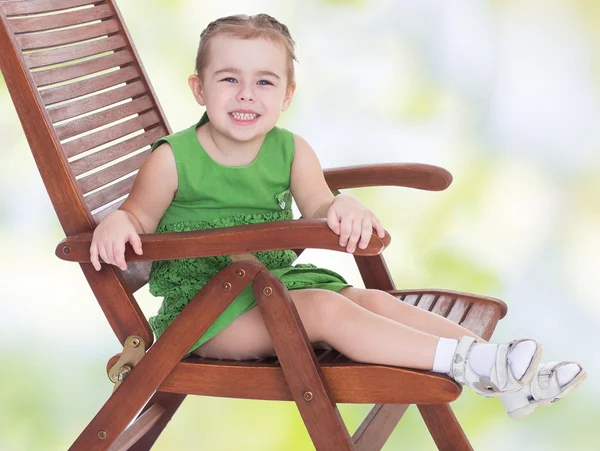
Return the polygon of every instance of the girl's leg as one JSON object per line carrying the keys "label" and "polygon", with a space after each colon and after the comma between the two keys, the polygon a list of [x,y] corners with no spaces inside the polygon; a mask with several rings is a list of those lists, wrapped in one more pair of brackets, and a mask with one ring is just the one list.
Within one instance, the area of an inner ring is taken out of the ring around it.
{"label": "girl's leg", "polygon": [[[457,339],[466,335],[476,338],[479,342],[486,342],[467,329],[443,317],[403,302],[386,292],[377,290],[348,287],[339,292],[352,301],[373,312],[425,332],[443,337]],[[529,414],[541,405],[547,405],[563,397],[579,386],[586,379],[587,374],[578,363],[571,362],[540,364],[539,369],[546,368],[556,369],[550,382],[546,381],[547,389],[533,389],[531,384],[526,385],[523,389],[500,397],[503,404],[512,418],[521,418]],[[538,378],[548,377],[537,371],[534,376],[533,385],[539,387]],[[490,364],[482,360],[481,366],[484,367]]]}
{"label": "girl's leg", "polygon": [[[418,330],[372,312],[353,302],[341,294],[330,291],[314,289],[302,289],[289,292],[311,342],[325,342],[354,361],[432,371],[435,365],[437,372],[451,374],[452,362],[458,365],[452,372],[456,380],[476,389],[485,373],[478,372],[472,364],[476,360],[487,360],[490,365],[483,365],[487,378],[498,359],[502,360],[502,374],[513,374],[514,367],[508,361],[516,349],[505,345],[501,350],[498,345],[472,344],[465,340],[441,339],[437,336]],[[225,329],[193,352],[202,357],[229,359],[251,359],[274,355],[274,349],[258,309],[254,308],[243,314]],[[501,380],[493,375],[492,379],[496,385],[491,393],[486,387],[485,395],[495,395],[508,391],[513,391],[528,381],[532,373],[528,371],[526,375]],[[539,356],[534,361],[534,350],[523,356],[530,367],[537,366]],[[479,359],[473,354],[477,347],[481,350]]]}
{"label": "girl's leg", "polygon": [[401,301],[392,295],[384,291],[373,289],[362,289],[351,287],[341,289],[339,293],[364,308],[372,312],[426,333],[441,337],[458,339],[464,336],[469,336],[474,338],[479,342],[485,342],[485,340],[467,329],[454,322],[434,313],[419,308]]}
{"label": "girl's leg", "polygon": [[[371,312],[336,292],[317,289],[290,290],[290,294],[311,342],[325,342],[351,359],[360,362],[382,364],[426,370],[432,370],[435,351],[439,337],[412,328]],[[241,360],[259,358],[275,354],[271,341],[263,322],[258,308],[253,308],[239,317],[228,327],[193,352],[203,357]]]}

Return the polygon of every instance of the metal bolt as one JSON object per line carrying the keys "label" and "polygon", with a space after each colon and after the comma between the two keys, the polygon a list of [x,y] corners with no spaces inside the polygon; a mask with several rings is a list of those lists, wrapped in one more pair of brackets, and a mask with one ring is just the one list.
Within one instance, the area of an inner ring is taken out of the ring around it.
{"label": "metal bolt", "polygon": [[303,399],[308,402],[312,401],[313,397],[313,396],[312,392],[308,391],[307,391],[303,393]]}
{"label": "metal bolt", "polygon": [[139,338],[133,338],[131,341],[131,346],[135,348],[137,348],[140,344],[140,342]]}
{"label": "metal bolt", "polygon": [[120,382],[121,381],[130,373],[132,369],[130,365],[123,365],[123,366],[119,368],[119,369],[115,375],[115,379]]}
{"label": "metal bolt", "polygon": [[265,296],[269,296],[271,295],[273,290],[272,289],[271,287],[266,287],[263,289],[263,293]]}
{"label": "metal bolt", "polygon": [[240,278],[243,278],[245,275],[245,270],[241,269],[239,269],[236,271],[236,275]]}
{"label": "metal bolt", "polygon": [[65,245],[64,247],[63,245],[62,252],[65,254],[69,254],[71,250],[70,246]]}
{"label": "metal bolt", "polygon": [[231,283],[227,282],[224,282],[222,285],[222,290],[225,291],[231,291],[232,286]]}
{"label": "metal bolt", "polygon": [[100,430],[97,435],[100,440],[102,440],[106,439],[107,435],[105,431],[104,430]]}

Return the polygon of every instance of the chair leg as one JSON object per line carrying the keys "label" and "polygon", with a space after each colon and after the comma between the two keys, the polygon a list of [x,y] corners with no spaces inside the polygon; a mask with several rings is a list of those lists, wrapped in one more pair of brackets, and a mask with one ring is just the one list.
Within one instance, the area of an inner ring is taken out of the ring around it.
{"label": "chair leg", "polygon": [[418,405],[419,410],[437,446],[440,451],[474,451],[452,410],[449,404],[432,404],[430,405]]}
{"label": "chair leg", "polygon": [[374,406],[363,422],[356,431],[353,436],[353,441],[357,451],[378,451],[382,449],[391,434],[410,405],[395,405],[391,404],[381,405]]}
{"label": "chair leg", "polygon": [[317,451],[354,451],[355,447],[336,405],[332,400],[320,367],[294,304],[285,286],[279,279],[266,271],[261,271],[253,281],[253,292],[265,326],[271,338],[288,386],[309,434]]}
{"label": "chair leg", "polygon": [[140,415],[144,412],[151,406],[156,403],[160,404],[165,410],[160,419],[139,441],[129,448],[130,451],[146,451],[151,449],[155,442],[166,426],[169,421],[185,399],[186,395],[173,393],[157,392],[154,395],[140,414]]}

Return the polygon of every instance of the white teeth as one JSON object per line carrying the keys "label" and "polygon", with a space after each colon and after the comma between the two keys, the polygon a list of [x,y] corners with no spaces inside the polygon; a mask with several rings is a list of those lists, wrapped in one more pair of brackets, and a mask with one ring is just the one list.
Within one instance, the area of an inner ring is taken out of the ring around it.
{"label": "white teeth", "polygon": [[230,114],[232,115],[231,116],[238,120],[251,120],[255,119],[258,115],[259,114],[253,114],[243,113],[245,114],[235,112]]}

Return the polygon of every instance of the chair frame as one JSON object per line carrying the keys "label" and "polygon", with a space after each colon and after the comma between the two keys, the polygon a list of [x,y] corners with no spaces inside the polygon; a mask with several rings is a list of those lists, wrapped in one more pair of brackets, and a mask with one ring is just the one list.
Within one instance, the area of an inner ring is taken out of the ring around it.
{"label": "chair frame", "polygon": [[[71,446],[71,450],[150,449],[188,394],[295,402],[315,448],[324,451],[380,450],[411,403],[416,404],[439,450],[468,450],[472,447],[448,404],[461,394],[461,386],[449,378],[429,372],[353,362],[333,350],[315,353],[289,293],[281,281],[266,269],[251,253],[279,249],[294,249],[298,255],[307,247],[345,252],[324,219],[304,219],[191,232],[140,235],[145,255],[137,256],[128,244],[125,255],[131,269],[125,272],[109,264],[96,272],[90,262],[89,250],[93,230],[102,217],[119,206],[120,201],[94,215],[70,161],[64,137],[77,132],[52,120],[57,111],[47,105],[50,94],[39,90],[42,74],[30,70],[48,60],[46,54],[27,53],[24,49],[44,46],[33,42],[44,37],[29,34],[20,27],[40,28],[45,19],[27,21],[27,15],[92,5],[99,16],[108,41],[126,49],[129,61],[119,64],[123,76],[135,71],[137,79],[125,81],[127,88],[140,81],[146,97],[130,96],[137,108],[154,113],[154,132],[172,133],[114,0],[0,0],[0,66],[30,147],[66,238],[57,245],[56,254],[61,259],[78,262],[107,320],[125,350],[108,361],[107,371],[116,386],[111,396]],[[446,290],[397,290],[381,253],[391,241],[388,232],[383,239],[373,236],[366,250],[357,249],[354,256],[366,288],[375,288],[452,319],[485,339],[489,339],[498,321],[506,314],[506,305],[497,299]],[[133,294],[147,282],[149,263],[155,260],[189,258],[230,254],[233,262],[203,287],[155,343],[148,323]],[[249,283],[278,357],[274,360],[236,362],[184,357],[189,348]],[[325,178],[331,190],[372,186],[401,186],[434,191],[445,190],[453,180],[449,172],[439,167],[420,164],[378,164],[324,170]],[[338,402],[376,404],[352,437],[336,407]],[[145,134],[151,127],[142,125]]]}

